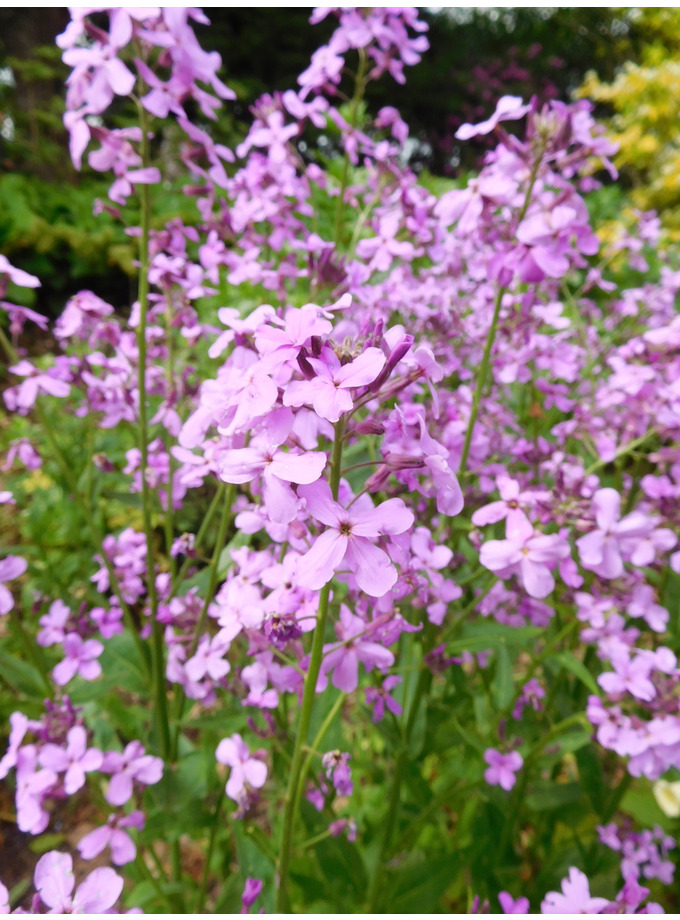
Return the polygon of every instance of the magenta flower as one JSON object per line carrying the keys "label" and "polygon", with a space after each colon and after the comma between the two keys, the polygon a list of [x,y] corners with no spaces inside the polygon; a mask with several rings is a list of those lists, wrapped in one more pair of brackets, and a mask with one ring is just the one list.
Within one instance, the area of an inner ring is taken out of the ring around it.
{"label": "magenta flower", "polygon": [[221,451],[219,457],[219,475],[224,482],[241,483],[251,481],[261,472],[264,504],[271,520],[277,523],[289,523],[296,515],[298,501],[289,484],[311,484],[319,478],[327,462],[326,454],[318,451],[310,451],[297,454],[282,450],[270,444],[259,447],[247,447]]}
{"label": "magenta flower", "polygon": [[52,743],[45,744],[39,753],[38,760],[41,766],[52,770],[58,773],[64,773],[64,789],[67,795],[72,795],[85,784],[85,773],[99,769],[103,761],[103,753],[95,748],[87,749],[87,734],[84,726],[76,725],[68,731],[66,749]]}
{"label": "magenta flower", "polygon": [[523,767],[523,759],[519,753],[515,751],[505,754],[495,749],[487,749],[484,754],[484,760],[490,765],[484,774],[485,781],[491,785],[499,785],[508,792],[515,785],[516,779],[515,773]]}
{"label": "magenta flower", "polygon": [[498,896],[499,902],[504,914],[519,914],[524,915],[529,913],[530,903],[526,897],[521,897],[516,900],[507,892],[500,892]]}
{"label": "magenta flower", "polygon": [[394,654],[370,637],[371,624],[359,617],[352,614],[343,603],[340,608],[340,623],[336,625],[336,633],[341,641],[339,645],[332,644],[324,646],[324,655],[317,685],[317,691],[324,689],[327,684],[327,675],[332,669],[333,673],[332,683],[336,688],[348,693],[354,691],[358,684],[358,665],[361,661],[369,672],[374,667],[384,670],[394,665]]}
{"label": "magenta flower", "polygon": [[555,892],[549,892],[541,904],[541,914],[597,914],[610,905],[609,901],[603,898],[594,898],[590,896],[588,878],[580,871],[572,866],[569,871],[569,878],[562,881],[562,894]]}
{"label": "magenta flower", "polygon": [[216,761],[231,767],[231,773],[226,786],[226,794],[236,802],[240,803],[246,782],[255,789],[263,787],[267,777],[267,766],[261,760],[251,757],[249,749],[239,734],[234,734],[229,738],[223,739],[219,744],[216,751]]}
{"label": "magenta flower", "polygon": [[378,377],[386,361],[384,353],[378,348],[370,347],[351,362],[343,365],[330,347],[324,347],[320,358],[307,358],[308,363],[317,375],[310,380],[292,381],[284,392],[283,403],[287,406],[299,406],[311,404],[318,415],[334,423],[338,421],[341,415],[353,408],[353,401],[349,391],[354,388],[363,387],[371,383]]}
{"label": "magenta flower", "polygon": [[110,781],[108,790],[105,797],[108,802],[115,806],[123,806],[131,797],[134,790],[134,782],[149,785],[157,783],[161,778],[163,770],[163,761],[159,758],[145,754],[143,745],[138,741],[128,743],[123,753],[112,751],[106,752],[101,768],[102,772],[114,774]]}
{"label": "magenta flower", "polygon": [[42,856],[35,867],[34,882],[38,894],[44,905],[50,908],[47,913],[55,914],[78,913],[102,913],[109,912],[122,892],[123,880],[113,869],[106,867],[96,869],[84,880],[73,895],[75,883],[72,856],[58,851],[50,851]]}
{"label": "magenta flower", "polygon": [[84,641],[77,633],[69,633],[64,637],[63,646],[66,656],[53,670],[52,674],[54,681],[62,687],[78,674],[85,680],[93,680],[101,675],[101,666],[96,659],[103,653],[104,647],[99,641],[92,639]]}
{"label": "magenta flower", "polygon": [[494,114],[487,120],[474,125],[467,123],[463,124],[456,132],[455,137],[460,140],[468,140],[476,136],[487,134],[494,130],[501,120],[516,120],[524,116],[529,111],[530,106],[523,103],[521,97],[505,95],[499,99]]}
{"label": "magenta flower", "polygon": [[518,574],[528,594],[535,598],[544,598],[555,588],[555,581],[550,568],[569,556],[569,545],[559,534],[546,535],[536,531],[526,517],[520,511],[507,518],[506,540],[490,540],[483,544],[480,551],[480,563],[503,579],[514,573]]}
{"label": "magenta flower", "polygon": [[26,560],[21,557],[11,555],[0,561],[0,615],[4,615],[14,608],[14,599],[11,592],[5,586],[2,582],[14,579],[23,574],[27,568]]}
{"label": "magenta flower", "polygon": [[345,509],[333,500],[329,486],[323,479],[299,488],[297,493],[306,500],[309,513],[328,527],[316,540],[310,550],[298,560],[297,573],[300,584],[315,591],[330,581],[344,562],[354,575],[361,590],[374,597],[381,597],[396,584],[398,575],[386,552],[375,544],[380,535],[393,535],[405,532],[414,523],[414,516],[399,498],[390,499],[374,508],[369,502],[357,502],[353,508]]}
{"label": "magenta flower", "polygon": [[128,834],[123,828],[135,827],[138,831],[143,829],[145,822],[144,812],[137,810],[125,816],[110,816],[107,825],[95,829],[84,836],[76,846],[82,858],[87,860],[95,858],[109,845],[111,852],[111,860],[116,865],[124,865],[134,860],[137,852],[135,844]]}
{"label": "magenta flower", "polygon": [[389,694],[398,684],[402,682],[402,678],[395,675],[391,675],[384,680],[381,688],[366,688],[365,693],[367,703],[373,705],[373,712],[372,719],[375,724],[384,718],[385,707],[396,716],[400,716],[403,712],[401,705],[394,700]]}
{"label": "magenta flower", "polygon": [[624,572],[622,552],[630,552],[635,550],[636,546],[647,538],[654,529],[653,520],[640,512],[633,512],[620,519],[621,495],[614,488],[605,488],[597,491],[593,496],[592,503],[598,528],[576,540],[582,565],[604,578],[617,578]]}

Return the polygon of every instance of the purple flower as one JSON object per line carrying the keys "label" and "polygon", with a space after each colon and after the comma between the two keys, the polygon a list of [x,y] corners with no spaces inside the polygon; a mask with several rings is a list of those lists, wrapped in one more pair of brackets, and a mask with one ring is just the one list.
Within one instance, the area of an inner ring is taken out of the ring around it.
{"label": "purple flower", "polygon": [[352,361],[343,365],[330,347],[324,347],[320,358],[307,358],[308,363],[317,375],[309,380],[294,381],[288,385],[284,393],[283,402],[285,406],[299,406],[311,404],[318,415],[333,423],[337,422],[342,414],[353,409],[353,401],[349,391],[354,388],[367,386],[377,378],[385,364],[386,358],[379,348],[372,347],[368,348]]}
{"label": "purple flower", "polygon": [[555,892],[549,892],[541,904],[541,913],[546,914],[597,914],[610,905],[609,901],[603,898],[594,898],[590,896],[588,878],[580,871],[572,866],[569,871],[569,878],[562,881],[562,894]]}
{"label": "purple flower", "polygon": [[396,716],[400,716],[403,712],[401,705],[396,702],[389,694],[398,684],[402,682],[402,678],[395,675],[391,675],[384,680],[381,688],[366,688],[365,693],[367,703],[373,705],[373,714],[372,719],[375,724],[384,718],[385,711],[385,707]]}
{"label": "purple flower", "polygon": [[103,753],[95,748],[87,749],[87,733],[83,726],[76,725],[68,731],[66,749],[52,743],[48,743],[41,749],[38,759],[41,766],[53,770],[57,773],[64,773],[64,789],[67,795],[72,795],[85,784],[85,773],[99,769],[103,761]]}
{"label": "purple flower", "polygon": [[66,657],[53,669],[52,676],[56,683],[62,686],[68,683],[77,673],[85,680],[93,680],[101,675],[101,666],[96,659],[103,653],[105,647],[98,641],[93,639],[85,641],[76,633],[70,633],[64,638],[63,646]]}
{"label": "purple flower", "polygon": [[226,794],[236,802],[241,802],[246,783],[252,787],[258,789],[264,785],[267,777],[267,766],[260,760],[250,756],[250,750],[239,734],[234,734],[229,738],[223,739],[219,744],[216,751],[216,761],[231,767],[231,773],[226,786]]}
{"label": "purple flower", "polygon": [[620,519],[621,496],[614,488],[603,488],[594,493],[592,503],[598,528],[576,540],[582,565],[586,568],[607,579],[619,577],[624,571],[622,552],[632,552],[654,530],[654,523],[650,518],[640,512],[633,512]]}
{"label": "purple flower", "polygon": [[110,780],[109,787],[105,797],[108,802],[115,806],[122,806],[132,797],[134,781],[149,786],[156,783],[161,779],[163,768],[163,763],[161,759],[144,753],[144,748],[140,741],[133,741],[128,744],[123,753],[112,751],[106,752],[101,768],[102,772],[114,774]]}
{"label": "purple flower", "polygon": [[382,597],[397,581],[397,572],[386,553],[375,544],[380,535],[401,534],[413,525],[414,516],[401,499],[390,499],[376,507],[369,503],[357,502],[353,508],[345,509],[333,499],[328,484],[321,480],[309,485],[299,487],[298,494],[305,499],[310,513],[329,528],[316,539],[310,550],[299,559],[297,571],[299,581],[304,587],[317,590],[330,581],[344,562],[353,573],[360,588],[373,597]]}
{"label": "purple flower", "polygon": [[515,751],[505,754],[495,749],[487,749],[484,754],[484,760],[490,765],[483,775],[489,785],[499,785],[508,792],[515,785],[516,779],[515,773],[523,767],[523,759],[519,753]]}
{"label": "purple flower", "polygon": [[556,583],[549,568],[569,556],[569,547],[566,541],[557,534],[546,535],[536,531],[527,518],[520,511],[507,518],[506,540],[490,540],[483,544],[480,551],[480,563],[503,578],[515,573],[519,575],[528,594],[535,598],[545,598],[554,588]]}
{"label": "purple flower", "polygon": [[27,568],[27,562],[21,557],[11,555],[4,558],[0,563],[0,615],[4,615],[14,608],[14,600],[11,592],[5,586],[2,582],[16,578],[23,574]]}
{"label": "purple flower", "polygon": [[358,684],[358,665],[360,660],[369,671],[375,666],[382,670],[391,667],[394,663],[394,655],[379,642],[375,641],[376,637],[371,638],[372,625],[361,618],[352,614],[343,603],[340,608],[340,623],[336,625],[336,632],[342,641],[337,645],[332,644],[324,646],[324,655],[317,685],[318,692],[326,688],[327,682],[327,674],[333,670],[332,685],[345,692],[353,692]]}
{"label": "purple flower", "polygon": [[487,120],[474,125],[467,123],[463,124],[456,132],[455,137],[460,140],[468,140],[476,136],[487,134],[494,130],[501,120],[515,120],[521,118],[530,110],[530,106],[523,103],[521,97],[507,95],[499,99],[494,114]]}
{"label": "purple flower", "polygon": [[80,885],[72,896],[75,883],[72,856],[58,851],[50,851],[42,856],[36,866],[34,874],[34,883],[38,894],[44,905],[51,909],[46,912],[55,914],[76,913],[106,913],[113,906],[122,892],[123,880],[113,869],[106,867],[95,869]]}
{"label": "purple flower", "polygon": [[261,880],[249,877],[247,877],[242,896],[242,902],[241,913],[248,913],[249,909],[258,898],[262,890],[263,884]]}
{"label": "purple flower", "polygon": [[297,454],[281,450],[274,445],[264,445],[260,447],[250,447],[220,451],[219,474],[223,481],[231,483],[241,483],[253,480],[258,473],[262,473],[263,501],[270,519],[277,523],[289,523],[296,515],[298,501],[289,484],[310,484],[319,479],[327,461],[326,453],[316,451]]}
{"label": "purple flower", "polygon": [[499,902],[504,914],[519,914],[524,915],[529,913],[530,906],[529,901],[526,897],[521,897],[516,900],[513,899],[511,895],[506,892],[500,892],[498,896]]}
{"label": "purple flower", "polygon": [[133,827],[140,831],[144,828],[145,820],[143,812],[136,810],[126,816],[110,816],[107,825],[95,829],[87,834],[79,841],[77,848],[82,858],[87,860],[95,858],[109,845],[111,851],[111,860],[116,865],[124,865],[134,860],[137,852],[135,844],[123,828]]}

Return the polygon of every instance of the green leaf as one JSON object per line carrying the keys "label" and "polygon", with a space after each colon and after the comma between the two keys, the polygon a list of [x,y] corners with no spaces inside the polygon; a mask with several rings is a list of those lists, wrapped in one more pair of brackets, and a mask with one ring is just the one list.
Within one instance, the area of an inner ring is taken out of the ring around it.
{"label": "green leaf", "polygon": [[454,880],[456,873],[456,857],[446,856],[435,859],[426,859],[421,863],[411,866],[401,866],[396,870],[391,870],[387,878],[386,887],[390,894],[386,904],[385,913],[395,914],[406,913],[426,914],[434,912],[439,905],[440,899]]}
{"label": "green leaf", "polygon": [[512,661],[508,649],[504,646],[500,646],[497,652],[496,671],[492,688],[495,701],[499,710],[504,710],[509,706],[513,699],[515,690],[512,669]]}
{"label": "green leaf", "polygon": [[581,661],[568,652],[559,652],[550,656],[551,660],[555,661],[565,669],[569,671],[575,676],[595,695],[599,695],[600,689],[592,675]]}
{"label": "green leaf", "polygon": [[44,699],[46,692],[46,686],[37,668],[4,651],[0,651],[0,674],[15,690],[19,690],[30,698]]}

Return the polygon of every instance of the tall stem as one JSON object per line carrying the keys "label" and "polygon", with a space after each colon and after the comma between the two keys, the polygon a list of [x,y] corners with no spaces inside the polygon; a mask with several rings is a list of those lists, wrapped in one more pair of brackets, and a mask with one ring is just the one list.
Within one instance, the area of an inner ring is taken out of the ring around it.
{"label": "tall stem", "polygon": [[[476,381],[475,390],[458,473],[462,477],[466,472],[468,458],[473,434],[489,370],[492,349],[495,340],[503,296],[508,291],[508,285],[501,285],[498,290],[495,299],[493,316],[486,340],[482,359]],[[532,193],[544,152],[545,147],[541,146],[538,151],[530,174],[525,198],[517,219],[517,226],[523,220],[530,203]]]}
{"label": "tall stem", "polygon": [[[326,625],[328,616],[331,582],[320,590],[317,619],[308,669],[304,684],[303,696],[287,791],[279,856],[276,911],[280,913],[287,912],[289,907],[288,879],[294,828],[304,772],[303,768],[318,677],[322,660]],[[332,454],[330,483],[333,497],[337,502],[340,478],[343,441],[345,422],[342,416],[335,426],[335,433]]]}
{"label": "tall stem", "polygon": [[[364,48],[358,49],[359,57],[359,66],[355,82],[354,93],[350,105],[349,122],[352,128],[356,128],[357,117],[359,106],[363,98],[365,90],[367,63],[367,56]],[[349,154],[345,152],[344,160],[336,211],[334,229],[334,243],[337,250],[341,241],[344,210],[344,196],[349,178],[350,164]]]}
{"label": "tall stem", "polygon": [[[149,433],[148,427],[146,377],[147,351],[146,333],[149,302],[149,285],[151,200],[149,186],[142,183],[140,190],[141,223],[140,232],[138,301],[139,305],[139,318],[137,332],[138,360],[138,431],[142,493],[143,524],[146,540],[146,577],[152,634],[152,670],[155,696],[154,717],[162,758],[166,759],[170,751],[170,737],[165,676],[165,650],[162,624],[157,621],[158,600],[155,583],[154,544],[152,517],[152,495],[147,478]],[[139,108],[142,133],[142,167],[147,168],[150,161],[149,138],[149,115],[140,104]]]}

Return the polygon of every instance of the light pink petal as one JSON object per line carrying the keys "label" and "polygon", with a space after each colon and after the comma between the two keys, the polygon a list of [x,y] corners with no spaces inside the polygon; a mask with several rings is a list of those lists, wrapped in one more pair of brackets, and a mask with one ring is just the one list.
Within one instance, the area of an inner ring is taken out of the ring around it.
{"label": "light pink petal", "polygon": [[112,829],[107,826],[96,828],[96,829],[85,835],[78,843],[77,848],[82,858],[87,860],[92,859],[99,855],[106,847],[110,841],[113,833]]}
{"label": "light pink petal", "polygon": [[73,763],[65,773],[64,782],[64,789],[67,795],[72,795],[85,785],[85,772],[80,763]]}
{"label": "light pink petal", "polygon": [[73,873],[72,857],[68,854],[57,851],[50,851],[42,856],[37,862],[34,873],[34,885],[44,904],[58,912],[69,912],[70,902],[70,897],[75,881]]}
{"label": "light pink petal", "polygon": [[382,370],[387,359],[380,348],[370,347],[350,363],[342,367],[334,376],[335,382],[344,388],[364,386],[374,381]]}
{"label": "light pink petal", "polygon": [[297,484],[310,484],[319,479],[326,465],[327,459],[326,454],[318,451],[295,454],[278,451],[269,465],[269,472],[280,479]]}
{"label": "light pink petal", "polygon": [[330,581],[344,559],[348,545],[348,537],[334,530],[328,530],[319,536],[309,551],[297,560],[297,577],[302,586],[314,590],[318,590]]}
{"label": "light pink petal", "polygon": [[473,513],[471,520],[472,524],[478,527],[496,523],[506,517],[508,509],[505,501],[496,501],[484,506]]}
{"label": "light pink petal", "polygon": [[337,527],[340,521],[344,518],[345,512],[338,503],[333,500],[330,487],[325,480],[320,480],[308,485],[304,485],[297,490],[299,496],[305,499],[308,511],[314,518],[329,527]]}
{"label": "light pink petal", "polygon": [[344,692],[353,692],[356,688],[358,684],[358,661],[355,649],[348,648],[341,651],[334,669],[332,679],[332,684],[338,689]]}
{"label": "light pink petal", "polygon": [[597,491],[593,497],[592,503],[596,513],[596,520],[599,528],[606,531],[610,530],[619,519],[620,515],[620,495],[614,488],[605,488]]}
{"label": "light pink petal", "polygon": [[398,577],[397,571],[390,561],[386,553],[367,539],[362,537],[356,537],[349,541],[347,549],[346,558],[348,565],[353,572],[359,587],[372,597],[382,597],[394,586]]}
{"label": "light pink petal", "polygon": [[373,537],[380,534],[395,535],[403,533],[414,524],[414,515],[399,498],[393,498],[368,511],[358,513],[352,524],[352,533],[360,537]]}
{"label": "light pink petal", "polygon": [[80,885],[73,899],[73,913],[104,913],[115,904],[123,889],[123,879],[112,869],[108,867],[101,867],[93,871]]}
{"label": "light pink petal", "polygon": [[526,557],[522,559],[520,567],[523,584],[528,594],[532,597],[539,599],[543,598],[549,595],[554,588],[555,584],[554,578],[549,570],[545,565],[533,562]]}
{"label": "light pink petal", "polygon": [[265,783],[267,776],[267,767],[265,763],[255,759],[250,759],[245,763],[243,772],[246,780],[253,788],[261,788]]}
{"label": "light pink petal", "polygon": [[480,552],[480,561],[483,566],[493,571],[499,571],[509,567],[520,561],[522,555],[516,544],[509,540],[493,540],[485,542],[481,547]]}
{"label": "light pink petal", "polygon": [[240,761],[239,750],[235,741],[231,738],[224,738],[218,745],[215,756],[218,762],[228,766],[233,766]]}
{"label": "light pink petal", "polygon": [[118,773],[111,778],[108,791],[105,795],[106,800],[111,804],[115,806],[121,806],[127,802],[132,796],[133,792],[133,787],[132,778],[126,773]]}
{"label": "light pink petal", "polygon": [[293,491],[291,485],[272,475],[268,469],[265,473],[263,479],[263,505],[270,519],[276,523],[286,524],[293,520],[296,516],[299,505],[299,500]]}

